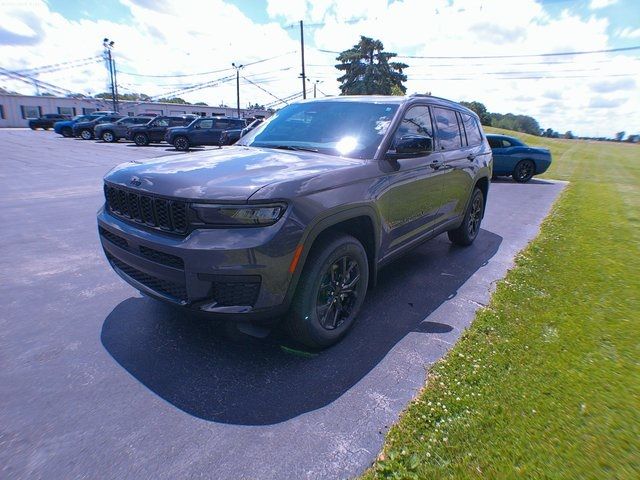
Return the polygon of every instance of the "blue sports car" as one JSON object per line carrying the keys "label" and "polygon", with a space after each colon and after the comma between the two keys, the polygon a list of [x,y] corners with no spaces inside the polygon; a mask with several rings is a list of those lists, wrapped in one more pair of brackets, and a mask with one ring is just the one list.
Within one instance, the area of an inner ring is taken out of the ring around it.
{"label": "blue sports car", "polygon": [[533,176],[545,172],[549,167],[552,161],[550,151],[545,148],[532,147],[528,146],[518,139],[513,137],[503,135],[487,134],[487,140],[492,150],[494,163],[493,166],[493,176],[512,176],[515,181],[521,183],[525,183],[530,180]]}

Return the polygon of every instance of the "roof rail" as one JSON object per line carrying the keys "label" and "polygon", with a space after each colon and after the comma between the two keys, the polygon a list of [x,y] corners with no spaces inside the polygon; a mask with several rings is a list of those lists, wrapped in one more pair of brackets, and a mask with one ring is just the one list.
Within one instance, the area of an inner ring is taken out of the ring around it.
{"label": "roof rail", "polygon": [[409,96],[412,97],[430,97],[432,96],[430,92],[426,93],[423,93],[425,94],[419,93],[414,93]]}

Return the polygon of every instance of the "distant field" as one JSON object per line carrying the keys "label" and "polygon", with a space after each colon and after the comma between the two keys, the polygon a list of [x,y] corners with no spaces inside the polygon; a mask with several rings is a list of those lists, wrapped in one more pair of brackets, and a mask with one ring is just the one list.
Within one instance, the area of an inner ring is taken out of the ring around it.
{"label": "distant field", "polygon": [[516,266],[498,286],[490,305],[479,312],[475,322],[449,354],[431,369],[425,388],[389,433],[383,453],[364,478],[622,478],[640,479],[640,146],[621,143],[550,139],[488,128],[489,132],[515,135],[530,144],[549,148],[553,156],[552,168],[542,177],[571,181],[543,227],[540,235],[517,259]]}

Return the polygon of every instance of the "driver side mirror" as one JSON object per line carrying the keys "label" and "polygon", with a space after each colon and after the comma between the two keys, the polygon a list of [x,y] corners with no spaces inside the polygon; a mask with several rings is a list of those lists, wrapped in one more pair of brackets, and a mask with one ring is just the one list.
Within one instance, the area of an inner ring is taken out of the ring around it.
{"label": "driver side mirror", "polygon": [[387,154],[387,158],[397,159],[421,156],[429,154],[433,149],[433,141],[430,137],[419,135],[403,135],[398,141],[395,146],[395,152],[391,152]]}

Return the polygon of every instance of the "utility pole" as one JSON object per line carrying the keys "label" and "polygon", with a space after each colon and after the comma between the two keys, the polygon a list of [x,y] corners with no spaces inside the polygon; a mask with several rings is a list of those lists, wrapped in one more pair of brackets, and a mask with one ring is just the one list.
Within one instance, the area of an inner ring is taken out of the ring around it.
{"label": "utility pole", "polygon": [[320,83],[321,83],[321,81],[316,79],[317,80],[311,81],[308,77],[307,80],[308,81],[313,84],[313,98],[316,98],[317,96],[317,84]]}
{"label": "utility pole", "polygon": [[303,26],[303,22],[304,21],[300,20],[300,31],[301,51],[301,55],[302,71],[301,75],[302,79],[302,87],[303,99],[306,99],[306,78],[305,71],[304,48],[304,39]]}
{"label": "utility pole", "polygon": [[236,76],[237,98],[237,118],[240,118],[240,96],[239,77],[239,72],[241,68],[245,65],[237,65],[233,62],[232,65],[236,70]]}
{"label": "utility pole", "polygon": [[112,62],[112,69],[113,73],[114,85],[116,104],[116,112],[119,112],[119,97],[117,81],[117,72],[116,67],[115,60],[113,57]]}
{"label": "utility pole", "polygon": [[117,100],[116,93],[114,65],[112,57],[111,51],[114,46],[114,41],[110,41],[108,38],[104,38],[103,43],[103,47],[105,48],[105,52],[107,59],[110,77],[111,90],[112,98],[113,111],[117,112]]}

